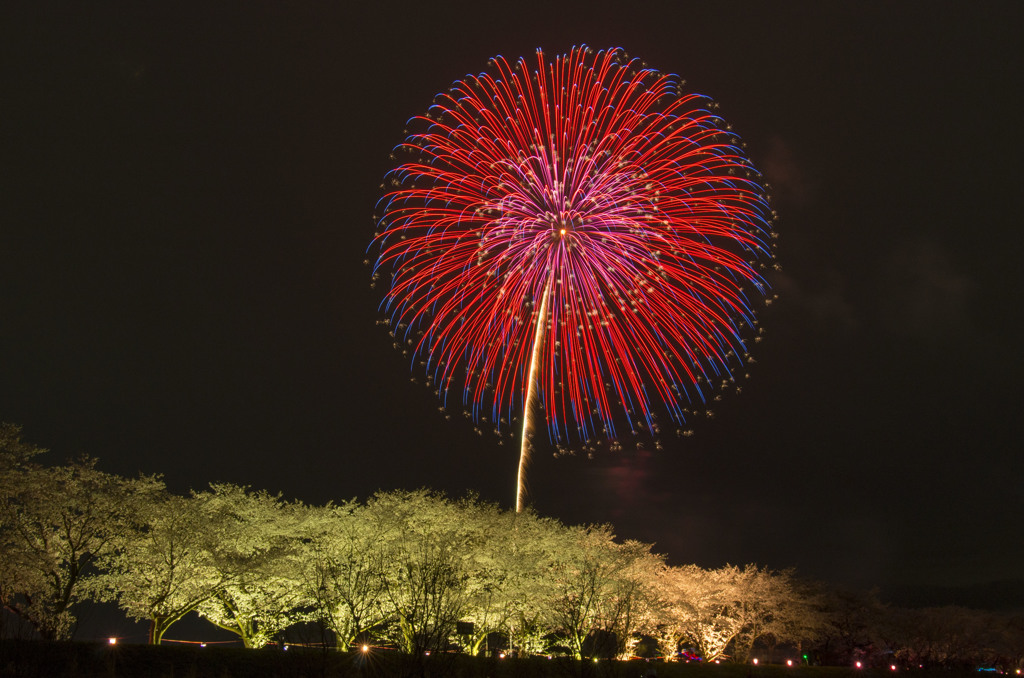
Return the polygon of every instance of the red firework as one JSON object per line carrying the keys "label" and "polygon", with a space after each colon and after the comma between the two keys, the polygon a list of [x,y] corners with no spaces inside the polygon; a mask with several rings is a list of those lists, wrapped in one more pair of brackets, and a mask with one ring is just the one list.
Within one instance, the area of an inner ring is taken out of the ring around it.
{"label": "red firework", "polygon": [[754,320],[752,301],[767,292],[759,270],[771,262],[770,209],[761,179],[706,96],[682,92],[679,77],[652,70],[617,49],[596,51],[581,46],[549,62],[539,49],[532,70],[524,58],[512,63],[496,56],[486,73],[456,81],[412,127],[416,128],[395,151],[405,159],[391,173],[373,246],[379,253],[373,276],[389,286],[382,304],[397,342],[411,352],[445,401],[456,391],[477,425],[493,423],[500,436],[521,413],[528,422],[533,398],[538,398],[551,439],[558,444],[590,443],[645,429],[657,433],[656,411],[664,409],[678,423],[742,365]]}

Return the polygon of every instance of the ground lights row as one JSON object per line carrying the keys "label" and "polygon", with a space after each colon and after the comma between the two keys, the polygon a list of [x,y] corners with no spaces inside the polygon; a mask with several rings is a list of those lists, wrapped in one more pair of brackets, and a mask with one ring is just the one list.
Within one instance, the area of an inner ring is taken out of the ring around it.
{"label": "ground lights row", "polygon": [[[360,649],[363,654],[367,654],[371,649],[369,645],[363,644]],[[118,637],[110,637],[108,640],[109,645],[116,645],[118,641]],[[864,668],[862,661],[856,661],[853,666],[858,669]],[[785,663],[788,668],[794,666],[794,661],[788,658]],[[890,664],[888,668],[892,671],[898,671],[897,664]],[[498,659],[505,659],[507,654],[501,651],[498,655]],[[755,666],[759,664],[759,658],[754,658],[750,661]],[[1019,668],[1014,672],[1018,675],[1022,675],[1022,669]],[[202,647],[206,647],[207,642],[196,642]],[[284,645],[282,650],[288,650],[290,646]],[[593,658],[594,663],[599,663],[599,658]],[[432,653],[426,650],[425,655],[428,656]],[[720,660],[716,660],[712,663],[719,664]],[[546,658],[550,659],[552,658],[549,654]],[[195,641],[180,641],[183,642],[193,642]],[[230,643],[235,641],[226,641]],[[923,666],[918,667],[923,669]]]}

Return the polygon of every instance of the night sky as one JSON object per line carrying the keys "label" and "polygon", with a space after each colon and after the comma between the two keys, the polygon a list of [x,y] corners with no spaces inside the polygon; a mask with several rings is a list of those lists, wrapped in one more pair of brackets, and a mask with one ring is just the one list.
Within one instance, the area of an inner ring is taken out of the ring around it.
{"label": "night sky", "polygon": [[123,474],[160,473],[178,493],[226,480],[314,503],[366,497],[379,489],[428,487],[512,506],[518,449],[477,433],[460,415],[447,421],[377,321],[381,289],[371,289],[366,258],[379,186],[407,118],[420,113],[455,79],[484,70],[488,57],[560,53],[575,44],[622,48],[715,99],[774,188],[782,272],[770,280],[780,298],[759,315],[766,332],[743,393],[716,404],[714,419],[693,422],[693,437],[662,436],[663,447],[557,459],[541,444],[529,474],[535,510],[569,523],[612,522],[619,536],[651,542],[675,564],[757,563],[853,587],[968,586],[1024,578],[1024,465],[1021,417],[1022,254],[1021,3],[834,3],[598,2],[271,3],[123,5],[24,3],[0,14],[0,420],[21,424],[27,440],[51,450],[51,464],[81,453],[97,456],[102,469]]}

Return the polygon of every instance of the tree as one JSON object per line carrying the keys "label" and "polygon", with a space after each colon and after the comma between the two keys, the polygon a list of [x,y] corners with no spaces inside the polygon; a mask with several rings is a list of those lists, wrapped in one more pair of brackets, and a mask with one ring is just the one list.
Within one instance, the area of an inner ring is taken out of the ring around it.
{"label": "tree", "polygon": [[75,620],[72,607],[86,595],[92,565],[109,553],[112,543],[129,531],[141,504],[162,486],[157,478],[147,477],[131,480],[96,470],[96,459],[84,457],[62,466],[44,467],[31,460],[45,451],[22,442],[20,427],[4,423],[0,427],[0,553],[0,597],[5,608],[29,622],[44,639],[65,639],[71,636]]}
{"label": "tree", "polygon": [[[653,625],[651,612],[656,603],[654,587],[661,560],[650,553],[650,545],[633,542],[616,544],[610,526],[565,527],[562,547],[556,554],[550,571],[554,588],[554,597],[551,604],[551,616],[555,626],[564,636],[570,650],[577,659],[587,655],[622,656],[630,647],[630,639],[640,627]],[[600,632],[604,647],[586,648],[585,643],[590,637],[592,646],[598,639],[594,632]]]}
{"label": "tree", "polygon": [[113,552],[102,560],[103,575],[97,580],[97,597],[103,600],[115,600],[131,618],[150,620],[149,643],[159,644],[167,630],[176,622],[239,580],[239,572],[222,568],[218,562],[218,545],[225,536],[230,534],[231,520],[214,510],[216,506],[209,495],[179,496],[164,492],[140,508],[138,529],[118,537]]}
{"label": "tree", "polygon": [[216,523],[222,526],[222,531],[212,550],[211,565],[218,571],[220,580],[226,583],[198,605],[196,611],[214,624],[239,636],[246,648],[258,648],[270,643],[277,633],[303,618],[296,610],[303,603],[299,579],[301,564],[298,551],[298,507],[285,505],[278,496],[273,496],[265,491],[251,492],[246,488],[228,484],[211,485],[211,491],[199,494],[195,499],[205,503],[206,513],[217,516]]}
{"label": "tree", "polygon": [[705,661],[713,661],[724,656],[727,646],[741,630],[744,622],[735,604],[738,597],[739,581],[742,575],[740,568],[730,565],[714,570],[705,570],[695,565],[669,568],[664,572],[662,590],[666,598],[666,616],[663,622],[661,635],[673,654],[684,639],[694,644]]}
{"label": "tree", "polygon": [[665,566],[662,557],[651,553],[651,545],[633,541],[628,541],[613,548],[613,575],[606,595],[600,602],[599,628],[615,641],[616,656],[620,659],[629,659],[641,633],[649,634],[655,632],[657,615],[662,605],[656,586],[660,572]]}
{"label": "tree", "polygon": [[1003,614],[996,619],[995,623],[993,647],[992,665],[1009,674],[1015,670],[1024,670],[1024,615]]}
{"label": "tree", "polygon": [[351,502],[340,506],[310,507],[304,508],[300,527],[302,562],[300,573],[301,587],[305,597],[316,608],[315,616],[335,634],[337,649],[346,650],[359,636],[381,626],[389,618],[384,603],[384,538],[389,526],[366,508]]}
{"label": "tree", "polygon": [[519,577],[514,558],[509,552],[520,551],[518,539],[512,529],[516,522],[516,514],[503,511],[495,505],[478,502],[475,498],[467,498],[452,506],[467,536],[465,541],[467,552],[462,560],[466,576],[466,595],[460,623],[461,631],[452,635],[451,640],[472,655],[478,655],[490,633],[506,630],[515,609],[515,600],[520,593],[517,586],[523,582]]}
{"label": "tree", "polygon": [[742,626],[733,641],[733,658],[740,662],[747,662],[754,644],[760,642],[769,647],[769,654],[779,642],[791,643],[800,647],[804,640],[814,639],[821,630],[824,620],[819,611],[811,588],[798,583],[793,570],[773,571],[750,564],[738,571],[735,582],[733,609]]}
{"label": "tree", "polygon": [[384,551],[382,577],[385,608],[396,621],[394,639],[405,652],[418,656],[425,652],[445,649],[449,638],[455,634],[457,622],[463,618],[468,607],[470,571],[468,561],[472,558],[474,530],[462,522],[460,512],[441,496],[421,490],[416,492],[379,493],[367,503],[367,513],[379,527]]}
{"label": "tree", "polygon": [[817,641],[817,649],[823,663],[839,665],[843,664],[848,665],[856,660],[867,661],[875,651],[878,643],[877,633],[880,620],[889,614],[884,609],[875,592],[864,593],[852,591],[830,589],[825,592],[823,607],[824,619]]}
{"label": "tree", "polygon": [[767,648],[769,661],[776,646],[781,643],[793,644],[800,651],[809,644],[816,642],[824,631],[827,620],[824,608],[825,603],[820,585],[796,577],[790,569],[775,574],[770,588],[773,604],[770,617],[765,625],[759,640]]}
{"label": "tree", "polygon": [[506,633],[510,645],[523,655],[541,652],[546,646],[543,636],[547,633],[550,622],[550,611],[546,603],[553,599],[554,593],[548,573],[558,549],[564,528],[557,521],[539,517],[530,511],[518,512],[504,511],[493,505],[465,501],[460,504],[463,523],[472,524],[475,537],[471,557],[468,561],[470,573],[467,605],[462,620],[473,623],[473,632],[455,639],[473,656],[479,653],[487,637],[494,632]]}

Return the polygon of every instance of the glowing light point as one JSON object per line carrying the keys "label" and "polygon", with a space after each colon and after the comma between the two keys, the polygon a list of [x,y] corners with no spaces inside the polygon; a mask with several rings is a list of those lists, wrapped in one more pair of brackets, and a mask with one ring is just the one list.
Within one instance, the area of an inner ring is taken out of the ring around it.
{"label": "glowing light point", "polygon": [[369,646],[365,644],[361,648],[363,653],[367,653],[369,650]]}
{"label": "glowing light point", "polygon": [[758,658],[753,658],[752,663],[755,665],[759,664],[758,663]]}
{"label": "glowing light point", "polygon": [[791,659],[787,659],[786,663],[790,668],[793,664],[793,662]]}
{"label": "glowing light point", "polygon": [[859,669],[862,668],[862,663],[861,661],[857,661],[856,663],[855,661],[855,667]]}
{"label": "glowing light point", "polygon": [[112,637],[108,638],[108,643],[111,645],[115,645],[117,642],[117,638],[115,637]]}

